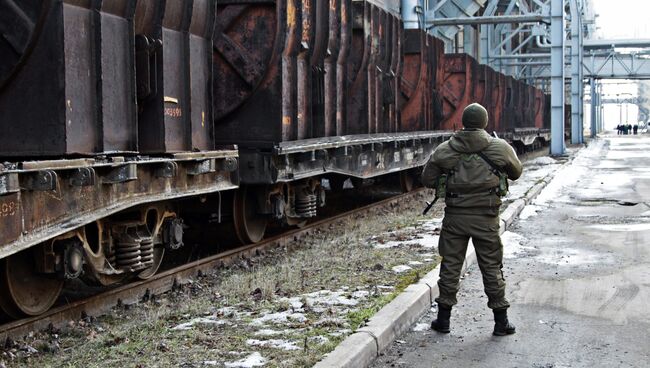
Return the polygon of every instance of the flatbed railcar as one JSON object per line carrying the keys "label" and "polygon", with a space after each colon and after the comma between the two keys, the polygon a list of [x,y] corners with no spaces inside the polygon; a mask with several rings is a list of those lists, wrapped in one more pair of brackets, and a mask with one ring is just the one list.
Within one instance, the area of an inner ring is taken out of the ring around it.
{"label": "flatbed railcar", "polygon": [[466,54],[444,54],[442,42],[421,29],[404,29],[399,0],[276,0],[198,0],[176,1],[144,0],[81,1],[65,0],[0,1],[0,162],[0,310],[11,318],[42,314],[53,305],[67,279],[79,278],[88,283],[107,285],[153,276],[164,258],[185,243],[184,232],[193,225],[183,220],[199,217],[232,221],[232,231],[243,244],[261,240],[270,221],[299,226],[315,216],[326,202],[324,178],[334,190],[342,188],[345,179],[361,185],[364,179],[396,177],[406,192],[416,186],[420,169],[434,149],[460,127],[460,112],[468,102],[479,101],[487,107],[492,118],[488,129],[509,140],[521,150],[549,141],[548,95],[480,64]]}

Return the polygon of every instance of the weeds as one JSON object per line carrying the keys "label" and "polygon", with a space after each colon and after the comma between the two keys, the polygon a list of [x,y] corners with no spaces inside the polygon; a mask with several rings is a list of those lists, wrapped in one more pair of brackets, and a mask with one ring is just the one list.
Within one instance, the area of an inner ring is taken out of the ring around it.
{"label": "weeds", "polygon": [[[12,359],[11,365],[48,366],[132,366],[156,364],[160,366],[202,366],[204,361],[231,362],[244,358],[253,351],[260,352],[270,367],[309,367],[321,359],[324,354],[334,349],[348,334],[364,325],[376,312],[391,301],[408,286],[435,267],[437,262],[424,263],[403,274],[393,273],[391,267],[419,259],[421,253],[432,250],[414,246],[379,249],[373,246],[375,237],[388,231],[402,230],[406,234],[418,233],[420,202],[403,203],[389,216],[381,212],[358,220],[341,223],[326,232],[321,232],[288,248],[271,251],[264,256],[242,261],[239,265],[206,273],[188,286],[156,298],[156,304],[148,303],[132,308],[118,308],[89,325],[74,324],[55,334],[42,334],[24,342],[33,344],[34,340],[55,341],[61,347],[57,353],[49,353],[45,347],[32,356]],[[263,340],[280,339],[293,343],[299,351],[246,345],[249,339]],[[207,322],[194,324],[188,331],[171,329],[198,317],[206,318]],[[280,319],[256,323],[261,317],[276,313]],[[330,300],[316,292],[331,291]],[[273,336],[258,334],[263,330],[271,331]]]}

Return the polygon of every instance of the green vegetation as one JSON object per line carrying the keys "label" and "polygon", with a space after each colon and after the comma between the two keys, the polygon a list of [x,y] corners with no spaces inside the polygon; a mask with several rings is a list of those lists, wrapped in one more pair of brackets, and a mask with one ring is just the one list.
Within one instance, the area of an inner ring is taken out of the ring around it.
{"label": "green vegetation", "polygon": [[[362,326],[380,309],[392,300],[409,285],[417,281],[436,266],[436,260],[413,266],[412,270],[397,275],[391,268],[415,260],[421,261],[432,249],[414,245],[381,249],[373,245],[386,241],[407,241],[423,231],[419,227],[423,218],[419,215],[421,201],[401,204],[387,216],[385,210],[354,221],[342,222],[325,232],[320,232],[306,240],[283,249],[276,249],[262,256],[242,261],[226,269],[214,270],[175,291],[134,306],[116,307],[113,312],[99,318],[72,322],[62,330],[37,334],[15,343],[4,351],[0,350],[0,362],[13,366],[65,367],[158,366],[200,366],[207,362],[232,362],[245,358],[255,350],[267,360],[267,367],[310,367],[338,345],[348,334]],[[264,341],[283,340],[298,348],[290,350],[269,346],[252,346],[246,342],[252,339]],[[328,304],[313,297],[313,293],[330,290],[343,301]],[[291,315],[296,317],[261,323],[259,319],[273,313]],[[198,318],[206,319],[185,330],[173,328]],[[38,353],[24,353],[24,345],[36,348]]]}

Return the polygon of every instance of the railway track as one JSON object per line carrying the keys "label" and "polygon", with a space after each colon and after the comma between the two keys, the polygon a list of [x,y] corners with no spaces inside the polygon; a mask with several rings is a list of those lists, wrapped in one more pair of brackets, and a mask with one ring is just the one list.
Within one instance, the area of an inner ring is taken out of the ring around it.
{"label": "railway track", "polygon": [[0,341],[10,338],[17,338],[25,335],[32,331],[42,330],[51,327],[57,328],[72,320],[77,320],[86,316],[97,316],[105,313],[118,304],[134,304],[171,290],[177,286],[187,283],[190,279],[217,267],[227,266],[238,260],[261,254],[266,250],[278,247],[288,246],[294,242],[339,222],[344,221],[385,208],[391,208],[404,201],[426,195],[426,189],[420,188],[404,194],[394,196],[368,205],[326,218],[299,228],[265,239],[261,242],[232,249],[164,271],[147,280],[137,281],[120,286],[90,297],[58,306],[39,316],[12,321],[0,326]]}

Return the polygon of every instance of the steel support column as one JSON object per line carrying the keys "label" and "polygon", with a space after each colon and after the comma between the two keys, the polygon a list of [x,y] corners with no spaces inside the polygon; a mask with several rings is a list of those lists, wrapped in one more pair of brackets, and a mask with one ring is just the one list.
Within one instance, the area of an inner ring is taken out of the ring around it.
{"label": "steel support column", "polygon": [[600,81],[598,84],[598,96],[597,94],[599,112],[598,116],[599,118],[598,133],[599,133],[603,132],[604,128],[604,106],[602,102],[603,86],[603,85]]}
{"label": "steel support column", "polygon": [[489,64],[490,60],[489,59],[489,47],[490,49],[489,40],[489,31],[491,28],[491,26],[485,25],[480,25],[480,39],[479,52],[480,60],[481,64]]}
{"label": "steel support column", "polygon": [[590,131],[591,129],[591,135],[590,133],[591,138],[596,138],[597,134],[598,127],[597,110],[597,99],[596,82],[594,78],[590,78],[590,87],[591,101],[590,105],[591,109],[591,126]]}
{"label": "steel support column", "polygon": [[584,58],[584,25],[582,16],[584,7],[585,6],[584,1],[580,1],[578,12],[580,16],[578,20],[579,20],[579,61],[579,105],[579,118],[581,122],[581,126],[584,128],[580,131],[580,143],[584,143],[584,129],[585,124],[584,109],[585,105],[584,104],[584,91],[585,87],[584,80],[584,70],[583,66]]}
{"label": "steel support column", "polygon": [[571,24],[571,91],[571,144],[577,144],[582,143],[581,139],[582,123],[579,106],[582,102],[580,98],[580,89],[582,85],[580,78],[580,71],[581,67],[580,58],[580,38],[579,31],[580,23],[579,21],[580,15],[577,2],[578,0],[570,0]]}
{"label": "steel support column", "polygon": [[564,130],[564,105],[565,101],[564,78],[564,46],[565,36],[564,31],[565,27],[564,8],[564,0],[551,0],[551,39],[552,41],[551,52],[551,144],[550,151],[551,155],[562,155],[565,153]]}
{"label": "steel support column", "polygon": [[421,20],[423,20],[417,9],[421,9],[421,0],[401,0],[402,19],[403,19],[405,29],[417,29],[421,27]]}

